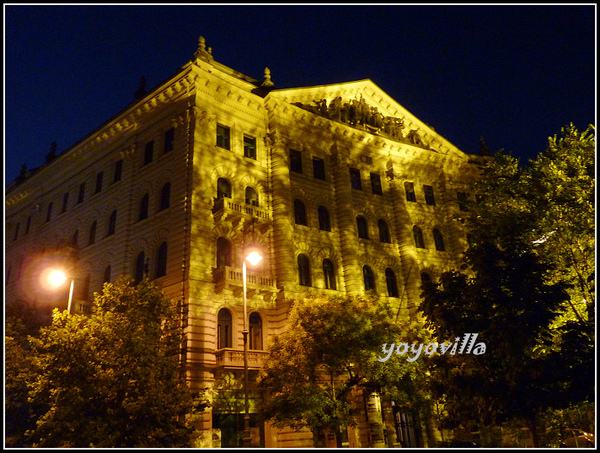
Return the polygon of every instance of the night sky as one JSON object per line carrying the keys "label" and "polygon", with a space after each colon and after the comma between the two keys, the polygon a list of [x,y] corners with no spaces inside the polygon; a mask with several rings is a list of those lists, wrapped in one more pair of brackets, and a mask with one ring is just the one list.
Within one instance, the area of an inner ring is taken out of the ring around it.
{"label": "night sky", "polygon": [[492,152],[502,148],[526,161],[544,150],[549,136],[560,134],[561,127],[572,122],[581,130],[596,122],[596,45],[596,7],[592,4],[576,6],[405,6],[399,5],[365,6],[210,6],[192,5],[170,6],[4,6],[5,186],[14,180],[24,162],[31,169],[42,165],[53,141],[57,142],[59,155],[131,103],[141,75],[146,76],[148,89],[160,84],[193,58],[199,36],[204,36],[215,60],[260,81],[267,66],[277,89],[338,83],[369,78],[405,108],[465,152],[477,153],[481,135]]}

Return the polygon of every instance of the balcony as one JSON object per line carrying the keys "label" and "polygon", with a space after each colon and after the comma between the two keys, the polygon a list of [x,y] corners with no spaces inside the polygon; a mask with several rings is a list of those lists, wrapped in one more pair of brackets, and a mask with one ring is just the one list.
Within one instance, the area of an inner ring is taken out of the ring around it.
{"label": "balcony", "polygon": [[[215,351],[216,363],[216,367],[222,367],[232,369],[243,369],[244,365],[244,354],[243,350],[225,349]],[[264,363],[267,359],[268,353],[265,351],[250,350],[248,353],[248,369],[258,369],[262,368]]]}
{"label": "balcony", "polygon": [[[241,268],[235,268],[227,266],[213,269],[213,280],[216,292],[220,292],[227,287],[235,292],[240,292],[240,297],[243,289],[243,272]],[[247,296],[251,297],[256,294],[265,295],[273,295],[277,293],[276,280],[272,277],[263,273],[252,272],[247,270]]]}
{"label": "balcony", "polygon": [[269,221],[270,217],[268,211],[260,208],[251,204],[235,202],[229,198],[224,197],[215,199],[212,211],[214,217],[216,221],[226,220],[224,219],[232,220],[239,219],[240,221],[243,217],[252,218],[256,218],[259,222]]}

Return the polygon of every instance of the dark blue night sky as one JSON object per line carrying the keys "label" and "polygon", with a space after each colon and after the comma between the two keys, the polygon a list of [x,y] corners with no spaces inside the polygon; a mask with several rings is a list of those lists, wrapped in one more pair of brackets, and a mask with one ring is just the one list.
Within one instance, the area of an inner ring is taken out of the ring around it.
{"label": "dark blue night sky", "polygon": [[42,165],[53,141],[57,142],[60,154],[131,103],[141,75],[146,76],[148,89],[156,86],[193,58],[199,35],[204,36],[215,60],[256,79],[262,79],[264,68],[269,67],[276,87],[283,88],[328,84],[370,78],[386,93],[465,152],[477,153],[480,134],[492,151],[503,148],[526,161],[544,150],[549,136],[560,134],[560,128],[571,121],[581,130],[596,122],[596,5],[573,6],[371,6],[203,6],[199,5],[165,6],[5,6],[5,186],[14,180],[24,162],[31,169]]}

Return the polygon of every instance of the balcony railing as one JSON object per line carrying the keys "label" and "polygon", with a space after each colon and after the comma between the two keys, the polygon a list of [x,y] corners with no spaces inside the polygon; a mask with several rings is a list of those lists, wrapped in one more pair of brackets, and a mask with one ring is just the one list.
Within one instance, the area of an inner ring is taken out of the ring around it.
{"label": "balcony railing", "polygon": [[[218,288],[226,286],[233,288],[243,288],[243,269],[224,266],[213,270],[213,281]],[[277,292],[276,281],[273,277],[261,273],[253,272],[247,270],[247,290],[250,292]]]}
{"label": "balcony railing", "polygon": [[[244,368],[244,352],[240,350],[228,349],[222,349],[215,352],[216,362],[216,367],[237,368]],[[254,369],[258,369],[262,367],[268,355],[266,351],[249,350],[248,353],[248,367]]]}
{"label": "balcony railing", "polygon": [[245,215],[262,220],[270,220],[269,214],[267,210],[261,209],[258,207],[250,204],[235,202],[227,197],[223,197],[214,200],[214,203],[212,211],[214,216],[231,215]]}

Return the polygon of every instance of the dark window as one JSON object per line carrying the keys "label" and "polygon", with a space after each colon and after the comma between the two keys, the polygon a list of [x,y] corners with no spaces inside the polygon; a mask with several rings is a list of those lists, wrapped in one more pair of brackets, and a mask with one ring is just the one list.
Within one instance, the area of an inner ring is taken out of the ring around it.
{"label": "dark window", "polygon": [[67,211],[68,205],[69,194],[68,192],[64,194],[63,199],[62,208],[61,212],[63,213]]}
{"label": "dark window", "polygon": [[436,250],[441,251],[445,251],[445,247],[443,237],[441,233],[438,229],[433,229],[433,234]]}
{"label": "dark window", "polygon": [[152,162],[153,161],[154,145],[154,141],[150,141],[145,145],[144,160],[144,165],[146,165]]}
{"label": "dark window", "polygon": [[78,247],[78,230],[76,230],[72,236],[71,245],[76,248]]}
{"label": "dark window", "polygon": [[371,173],[370,175],[372,191],[373,194],[382,195],[382,187],[381,182],[380,175],[376,173]]}
{"label": "dark window", "polygon": [[111,278],[111,265],[109,265],[104,269],[103,283],[109,283]]}
{"label": "dark window", "polygon": [[231,245],[230,241],[220,236],[217,240],[217,244],[216,264],[217,268],[221,268],[225,266],[231,266]]}
{"label": "dark window", "polygon": [[424,193],[427,206],[428,205],[435,206],[435,200],[433,187],[428,185],[424,185],[423,188]]}
{"label": "dark window", "polygon": [[52,214],[53,204],[51,201],[48,205],[47,209],[46,222],[49,222],[51,219]]}
{"label": "dark window", "polygon": [[428,273],[424,272],[422,273],[421,274],[421,285],[423,286],[432,281],[430,276]]}
{"label": "dark window", "polygon": [[165,154],[173,150],[174,148],[174,136],[175,130],[174,128],[170,128],[165,132],[164,139],[164,144],[163,153]]}
{"label": "dark window", "polygon": [[467,194],[464,192],[457,192],[457,198],[460,211],[468,211],[468,203]]}
{"label": "dark window", "polygon": [[325,288],[335,290],[336,288],[336,279],[334,266],[332,262],[328,259],[323,259],[323,269],[325,285]]}
{"label": "dark window", "polygon": [[416,194],[414,190],[414,186],[412,182],[405,182],[404,185],[405,190],[406,194],[406,200],[410,202],[416,202]]}
{"label": "dark window", "polygon": [[143,251],[138,254],[136,259],[135,272],[135,276],[134,283],[138,284],[142,281],[147,274],[147,266],[145,257],[145,253]]}
{"label": "dark window", "polygon": [[396,277],[394,272],[391,268],[387,268],[385,271],[388,295],[390,297],[399,297],[399,293],[398,288]]}
{"label": "dark window", "polygon": [[299,284],[303,286],[311,286],[311,282],[310,263],[308,257],[304,254],[300,254],[298,257]]}
{"label": "dark window", "polygon": [[145,194],[142,198],[140,202],[140,208],[139,212],[138,221],[144,220],[148,217],[149,203],[149,195]]}
{"label": "dark window", "polygon": [[78,203],[80,203],[84,201],[85,191],[85,183],[81,183],[79,189],[78,199]]}
{"label": "dark window", "polygon": [[423,235],[422,231],[418,226],[414,226],[413,229],[413,233],[414,237],[415,245],[418,248],[425,248],[425,244]]}
{"label": "dark window", "polygon": [[122,176],[123,160],[118,160],[120,161],[115,162],[114,174],[113,183],[120,181]]}
{"label": "dark window", "polygon": [[362,186],[361,179],[360,170],[352,168],[350,168],[350,173],[351,187],[354,189],[358,190],[362,190]]}
{"label": "dark window", "polygon": [[223,178],[218,178],[217,185],[217,199],[226,198],[231,198],[231,185],[227,179]]}
{"label": "dark window", "polygon": [[364,267],[363,265],[363,276],[365,291],[368,291],[375,290],[375,281],[374,274],[372,270],[369,266],[365,265]]}
{"label": "dark window", "polygon": [[29,230],[30,230],[31,222],[31,216],[28,216],[26,224],[26,226],[24,234],[28,234]]}
{"label": "dark window", "polygon": [[254,312],[249,316],[249,349],[256,350],[263,350],[262,341],[262,321],[261,317],[258,313]]}
{"label": "dark window", "polygon": [[302,156],[301,152],[296,150],[290,149],[290,170],[297,173],[302,173]]}
{"label": "dark window", "polygon": [[252,159],[256,159],[257,154],[256,153],[256,138],[245,135],[244,136],[244,157]]}
{"label": "dark window", "polygon": [[222,308],[218,313],[217,338],[217,349],[230,348],[232,347],[232,316],[229,310]]}
{"label": "dark window", "polygon": [[97,223],[95,220],[90,227],[89,239],[88,244],[90,245],[94,244],[96,236],[97,224]]}
{"label": "dark window", "polygon": [[381,218],[378,222],[378,226],[379,232],[380,242],[387,243],[391,243],[391,240],[389,228],[386,222],[382,219]]}
{"label": "dark window", "polygon": [[117,211],[115,210],[111,213],[108,224],[107,236],[113,235],[115,233],[116,227],[116,219]]}
{"label": "dark window", "polygon": [[20,223],[17,223],[15,230],[15,231],[14,235],[13,240],[17,240],[18,238],[20,226]]}
{"label": "dark window", "polygon": [[155,278],[159,278],[166,275],[167,267],[167,243],[163,242],[159,247],[157,252],[156,265],[156,269]]}
{"label": "dark window", "polygon": [[162,188],[161,193],[159,209],[161,211],[169,208],[170,206],[170,200],[171,186],[170,182],[166,182]]}
{"label": "dark window", "polygon": [[216,143],[218,147],[224,148],[230,150],[230,128],[222,125],[217,125]]}
{"label": "dark window", "polygon": [[294,200],[294,204],[295,224],[307,226],[307,219],[305,206],[303,202],[299,200]]}
{"label": "dark window", "polygon": [[245,192],[245,203],[254,206],[259,206],[259,203],[258,194],[254,188],[250,187],[246,187]]}
{"label": "dark window", "polygon": [[315,179],[326,180],[325,169],[325,164],[323,159],[319,158],[313,157],[313,169],[314,177]]}
{"label": "dark window", "polygon": [[324,207],[319,205],[318,209],[318,213],[319,229],[325,231],[331,231],[330,217],[329,214],[328,210]]}
{"label": "dark window", "polygon": [[363,216],[359,215],[356,219],[357,223],[358,234],[358,238],[369,239],[368,226],[366,219]]}
{"label": "dark window", "polygon": [[102,188],[103,180],[103,172],[101,172],[97,174],[96,179],[95,193],[97,194],[97,193],[101,192]]}

